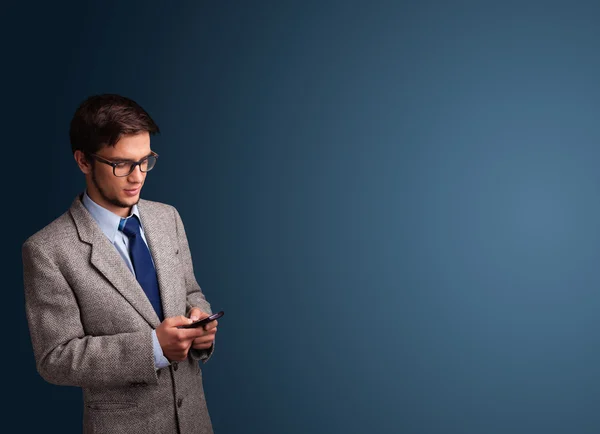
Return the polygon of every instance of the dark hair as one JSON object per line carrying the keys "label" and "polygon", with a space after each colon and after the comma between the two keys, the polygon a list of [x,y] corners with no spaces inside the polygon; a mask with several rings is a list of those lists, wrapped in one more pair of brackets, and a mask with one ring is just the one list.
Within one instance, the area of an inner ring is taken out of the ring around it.
{"label": "dark hair", "polygon": [[88,155],[94,153],[105,146],[115,146],[122,136],[147,132],[153,135],[160,132],[158,127],[146,111],[133,100],[116,94],[103,94],[92,96],[83,101],[77,109],[71,122],[69,135],[73,154],[77,149]]}

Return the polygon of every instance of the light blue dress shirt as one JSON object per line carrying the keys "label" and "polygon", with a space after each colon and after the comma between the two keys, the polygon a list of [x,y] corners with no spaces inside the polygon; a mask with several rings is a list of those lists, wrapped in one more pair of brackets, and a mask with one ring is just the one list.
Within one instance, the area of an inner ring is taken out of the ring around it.
{"label": "light blue dress shirt", "polygon": [[[108,210],[97,204],[88,196],[86,191],[83,195],[83,204],[99,226],[103,233],[107,236],[108,240],[112,243],[135,277],[135,271],[129,253],[129,239],[119,228],[122,218]],[[155,366],[157,370],[170,365],[169,361],[164,355],[156,334],[156,330],[152,330],[152,334]],[[143,240],[147,244],[137,204],[133,205],[130,217],[136,215],[140,221],[141,233]]]}

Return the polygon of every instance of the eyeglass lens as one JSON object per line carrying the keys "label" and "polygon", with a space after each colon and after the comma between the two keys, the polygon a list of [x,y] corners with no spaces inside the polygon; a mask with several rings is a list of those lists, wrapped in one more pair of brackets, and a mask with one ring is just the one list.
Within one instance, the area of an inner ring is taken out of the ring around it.
{"label": "eyeglass lens", "polygon": [[[114,174],[119,177],[126,176],[133,172],[138,163],[132,163],[125,162],[117,164],[114,168]],[[142,172],[147,172],[151,170],[154,166],[156,162],[156,157],[152,155],[149,156],[139,163],[140,168]]]}

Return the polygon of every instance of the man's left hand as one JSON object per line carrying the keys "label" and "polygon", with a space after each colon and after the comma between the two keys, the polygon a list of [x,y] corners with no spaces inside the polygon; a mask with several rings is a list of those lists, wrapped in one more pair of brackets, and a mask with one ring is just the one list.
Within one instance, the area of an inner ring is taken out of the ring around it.
{"label": "man's left hand", "polygon": [[[216,336],[218,321],[214,320],[203,326],[204,333],[200,336],[194,339],[192,344],[192,348],[200,350],[212,348],[210,347],[214,344],[215,334]],[[190,318],[195,321],[200,320],[209,316],[209,314],[203,312],[198,308],[194,307],[190,312]]]}

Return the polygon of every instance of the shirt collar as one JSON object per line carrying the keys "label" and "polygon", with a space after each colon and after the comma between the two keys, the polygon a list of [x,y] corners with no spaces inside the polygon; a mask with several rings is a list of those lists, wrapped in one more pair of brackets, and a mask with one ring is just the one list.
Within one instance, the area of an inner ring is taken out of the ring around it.
{"label": "shirt collar", "polygon": [[[96,203],[88,196],[87,191],[85,191],[82,200],[83,204],[98,224],[102,231],[112,243],[114,243],[116,235],[119,229],[119,225],[122,218],[101,206]],[[136,215],[141,222],[137,203],[132,208],[131,214],[127,218]]]}

